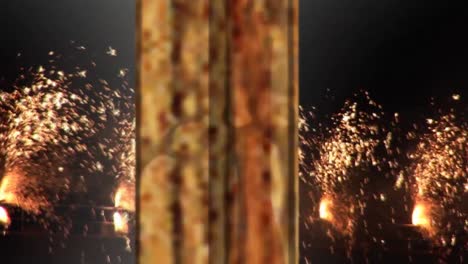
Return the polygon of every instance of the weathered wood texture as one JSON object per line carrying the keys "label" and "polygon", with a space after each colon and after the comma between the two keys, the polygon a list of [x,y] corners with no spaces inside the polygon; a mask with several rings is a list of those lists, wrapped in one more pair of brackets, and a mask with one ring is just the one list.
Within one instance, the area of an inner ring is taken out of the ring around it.
{"label": "weathered wood texture", "polygon": [[140,263],[297,263],[297,179],[296,175],[297,61],[297,0],[236,0],[220,1],[198,0],[140,0],[141,29],[140,34],[140,136],[140,165],[143,169],[140,178]]}

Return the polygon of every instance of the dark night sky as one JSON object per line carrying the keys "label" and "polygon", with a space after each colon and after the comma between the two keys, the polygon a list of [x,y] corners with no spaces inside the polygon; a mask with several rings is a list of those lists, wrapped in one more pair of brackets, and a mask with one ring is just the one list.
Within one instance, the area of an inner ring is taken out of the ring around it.
{"label": "dark night sky", "polygon": [[[370,91],[372,96],[388,110],[411,114],[426,111],[430,97],[448,98],[452,93],[466,94],[468,83],[468,9],[452,1],[405,1],[383,0],[379,1],[363,0],[350,1],[342,0],[302,0],[301,4],[300,29],[300,101],[303,106],[315,105],[327,111],[335,111],[356,89],[365,89]],[[337,97],[333,103],[322,99],[327,88],[332,90],[331,94]]]}
{"label": "dark night sky", "polygon": [[[0,6],[0,80],[0,89],[6,89],[17,76],[19,66],[31,66],[45,63],[48,51],[52,50],[67,56],[69,49],[73,47],[69,42],[76,41],[76,45],[84,45],[87,49],[87,56],[102,66],[117,67],[134,68],[135,48],[135,27],[136,23],[135,6],[135,1],[127,0],[51,0],[45,1],[23,0],[1,1]],[[104,56],[109,45],[118,50],[118,57]],[[17,53],[22,53],[21,59],[16,58]],[[132,73],[130,81],[133,82]]]}

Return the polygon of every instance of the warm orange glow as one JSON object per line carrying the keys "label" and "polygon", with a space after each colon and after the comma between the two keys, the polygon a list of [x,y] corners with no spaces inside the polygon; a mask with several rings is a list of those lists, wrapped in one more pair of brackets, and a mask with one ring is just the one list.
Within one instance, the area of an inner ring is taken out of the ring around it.
{"label": "warm orange glow", "polygon": [[319,216],[320,218],[328,221],[332,221],[333,220],[333,216],[331,212],[332,201],[330,199],[326,198],[325,198],[321,200],[319,208]]}
{"label": "warm orange glow", "polygon": [[126,214],[122,214],[118,212],[115,212],[113,216],[114,228],[115,231],[119,233],[127,233],[128,231],[128,217]]}
{"label": "warm orange glow", "polygon": [[4,176],[0,184],[0,201],[8,203],[15,203],[16,200],[14,195],[13,192],[15,188],[13,179],[15,178],[10,174],[6,174],[8,175]]}
{"label": "warm orange glow", "polygon": [[412,215],[412,221],[413,225],[420,226],[426,228],[430,228],[431,225],[430,220],[430,215],[429,206],[424,203],[417,203],[414,208]]}
{"label": "warm orange glow", "polygon": [[8,213],[5,208],[4,208],[0,206],[0,224],[8,226],[10,223],[10,219]]}
{"label": "warm orange glow", "polygon": [[115,195],[114,200],[115,207],[124,209],[128,211],[134,211],[135,209],[135,199],[134,186],[129,184],[121,184],[121,185],[118,189]]}

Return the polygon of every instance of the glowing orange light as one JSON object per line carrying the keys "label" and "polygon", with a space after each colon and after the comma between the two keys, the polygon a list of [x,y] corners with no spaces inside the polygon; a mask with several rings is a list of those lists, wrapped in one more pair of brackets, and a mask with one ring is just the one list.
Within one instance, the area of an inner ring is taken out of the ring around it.
{"label": "glowing orange light", "polygon": [[5,208],[4,208],[0,206],[0,224],[8,226],[10,223],[10,219],[8,213]]}
{"label": "glowing orange light", "polygon": [[417,203],[414,208],[412,215],[412,221],[413,225],[420,226],[426,228],[430,228],[430,225],[429,208],[426,204],[422,203]]}
{"label": "glowing orange light", "polygon": [[325,198],[321,200],[319,208],[319,216],[320,218],[328,221],[332,221],[333,220],[333,216],[331,212],[332,201],[330,199],[326,198]]}
{"label": "glowing orange light", "polygon": [[15,198],[15,194],[14,196],[13,191],[15,188],[13,179],[15,178],[11,174],[7,174],[2,180],[0,184],[0,201],[8,203],[14,203],[16,199]]}
{"label": "glowing orange light", "polygon": [[113,216],[114,228],[114,230],[118,233],[127,233],[128,231],[128,218],[126,214],[122,214],[118,212],[115,212]]}
{"label": "glowing orange light", "polygon": [[133,186],[132,186],[128,184],[121,184],[121,185],[118,189],[115,195],[114,200],[115,207],[122,208],[128,211],[134,211],[135,209],[135,202]]}

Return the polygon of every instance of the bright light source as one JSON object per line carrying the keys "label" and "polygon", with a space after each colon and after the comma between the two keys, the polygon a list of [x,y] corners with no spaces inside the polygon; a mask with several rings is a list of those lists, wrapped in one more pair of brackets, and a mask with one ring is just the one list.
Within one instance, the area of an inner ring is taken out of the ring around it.
{"label": "bright light source", "polygon": [[115,212],[113,216],[114,228],[114,230],[118,233],[127,233],[128,231],[128,217],[126,213],[122,214],[119,212]]}
{"label": "bright light source", "polygon": [[412,215],[412,221],[413,225],[420,226],[425,228],[429,228],[430,226],[429,209],[427,205],[423,203],[417,203],[414,208]]}
{"label": "bright light source", "polygon": [[8,213],[4,207],[0,206],[0,224],[8,226],[10,223],[10,219]]}
{"label": "bright light source", "polygon": [[333,219],[333,216],[331,212],[332,201],[330,199],[326,198],[325,198],[321,200],[319,208],[319,216],[320,218],[325,220],[330,221]]}

